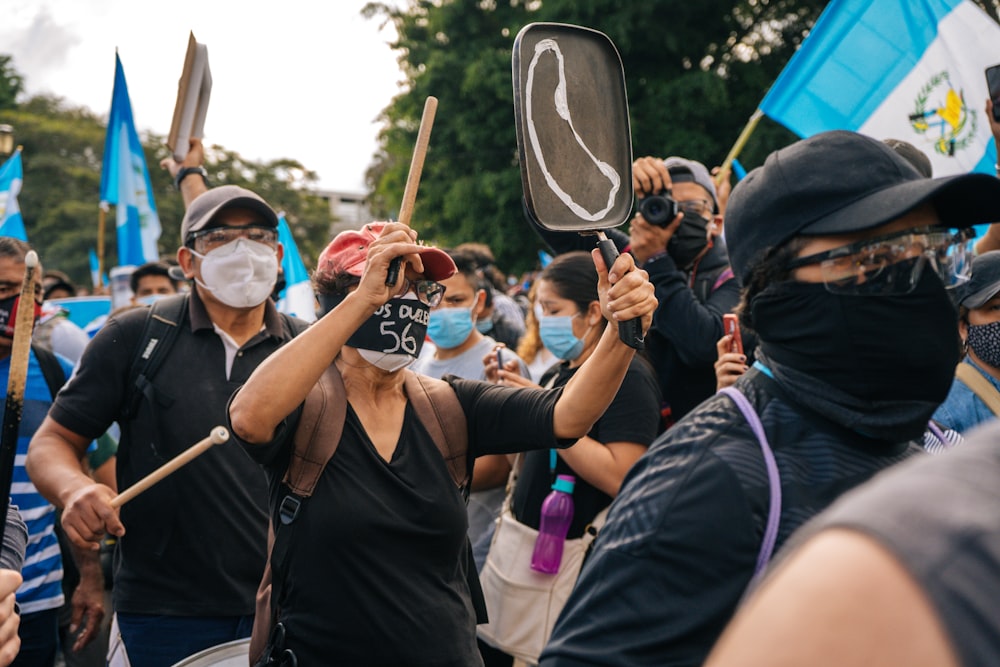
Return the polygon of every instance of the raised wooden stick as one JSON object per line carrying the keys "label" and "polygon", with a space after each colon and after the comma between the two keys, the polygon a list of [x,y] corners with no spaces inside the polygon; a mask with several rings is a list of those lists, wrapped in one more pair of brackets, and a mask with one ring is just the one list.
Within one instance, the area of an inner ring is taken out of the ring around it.
{"label": "raised wooden stick", "polygon": [[[411,163],[402,201],[398,221],[409,226],[414,206],[417,191],[428,146],[437,106],[437,98],[429,96],[426,100]],[[401,258],[395,258],[390,264],[387,274],[386,285],[393,285],[397,282]]]}
{"label": "raised wooden stick", "polygon": [[0,545],[2,545],[18,442],[19,430],[23,411],[24,395],[29,359],[31,339],[35,314],[35,270],[39,263],[37,253],[32,249],[25,256],[25,273],[23,278],[15,316],[8,383],[4,409],[2,433],[0,433],[0,501],[2,508],[0,515]]}
{"label": "raised wooden stick", "polygon": [[229,431],[220,425],[212,429],[210,435],[192,446],[134,484],[111,500],[110,504],[114,509],[131,500],[183,466],[207,451],[214,445],[222,444],[229,439]]}

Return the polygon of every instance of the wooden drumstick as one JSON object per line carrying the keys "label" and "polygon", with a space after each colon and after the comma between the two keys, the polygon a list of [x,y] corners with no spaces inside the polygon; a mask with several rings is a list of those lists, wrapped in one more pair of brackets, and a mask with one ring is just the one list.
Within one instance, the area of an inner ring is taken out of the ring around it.
{"label": "wooden drumstick", "polygon": [[214,445],[219,445],[229,440],[229,431],[220,425],[212,429],[210,435],[192,446],[134,484],[111,500],[110,504],[113,508],[117,508],[134,498],[191,461],[210,449]]}

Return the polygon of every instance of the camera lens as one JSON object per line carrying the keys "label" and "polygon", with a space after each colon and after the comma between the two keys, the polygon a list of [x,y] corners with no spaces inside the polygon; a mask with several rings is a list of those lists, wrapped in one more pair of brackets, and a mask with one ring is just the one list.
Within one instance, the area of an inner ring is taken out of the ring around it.
{"label": "camera lens", "polygon": [[663,227],[669,224],[676,215],[676,204],[672,199],[658,195],[651,195],[641,200],[639,204],[639,211],[648,223],[657,226]]}

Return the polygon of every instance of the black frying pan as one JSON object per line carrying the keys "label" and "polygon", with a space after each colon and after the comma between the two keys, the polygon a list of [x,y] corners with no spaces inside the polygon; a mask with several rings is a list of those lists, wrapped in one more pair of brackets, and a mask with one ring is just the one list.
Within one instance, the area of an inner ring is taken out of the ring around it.
{"label": "black frying pan", "polygon": [[[613,242],[608,239],[602,230],[622,225],[631,215],[633,196],[631,174],[632,158],[629,120],[622,62],[615,46],[605,34],[585,27],[553,23],[535,23],[525,26],[514,39],[512,66],[516,129],[526,213],[541,226],[552,231],[575,231],[582,234],[596,234],[604,261],[610,267],[619,254]],[[640,320],[619,323],[620,339],[635,349],[644,348]]]}

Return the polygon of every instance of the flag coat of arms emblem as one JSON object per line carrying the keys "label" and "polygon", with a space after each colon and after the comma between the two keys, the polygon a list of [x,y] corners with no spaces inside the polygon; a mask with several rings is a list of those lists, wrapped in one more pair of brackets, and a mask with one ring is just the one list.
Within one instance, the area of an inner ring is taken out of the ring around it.
{"label": "flag coat of arms emblem", "polygon": [[1000,62],[1000,25],[969,0],[832,0],[760,105],[762,111],[804,138],[831,129],[854,130],[878,139],[894,138],[910,142],[929,156],[936,176],[971,172],[994,173],[997,154],[985,109],[987,93],[984,72],[987,67]]}

